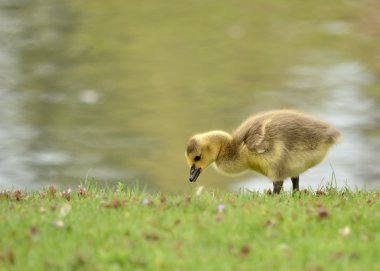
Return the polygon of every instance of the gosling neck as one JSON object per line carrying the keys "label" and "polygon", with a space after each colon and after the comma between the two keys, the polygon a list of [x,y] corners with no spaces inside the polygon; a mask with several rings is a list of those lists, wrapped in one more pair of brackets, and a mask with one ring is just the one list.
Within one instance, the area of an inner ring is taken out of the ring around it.
{"label": "gosling neck", "polygon": [[212,131],[205,133],[206,140],[212,144],[208,145],[212,148],[213,158],[214,161],[218,160],[223,153],[224,153],[226,149],[230,149],[230,148],[232,141],[232,136],[226,132],[222,131]]}
{"label": "gosling neck", "polygon": [[239,148],[238,144],[234,138],[229,134],[225,132],[221,131],[214,131],[211,136],[214,143],[218,148],[217,154],[215,158],[215,164],[216,168],[225,173],[238,173],[244,171],[246,167],[244,162],[239,152]]}

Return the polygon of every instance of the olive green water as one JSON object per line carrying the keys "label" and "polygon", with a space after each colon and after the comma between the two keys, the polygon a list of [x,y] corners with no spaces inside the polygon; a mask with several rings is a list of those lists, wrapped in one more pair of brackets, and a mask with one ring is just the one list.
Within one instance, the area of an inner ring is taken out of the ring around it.
{"label": "olive green water", "polygon": [[[343,132],[344,141],[333,149],[322,164],[304,175],[300,185],[315,186],[323,179],[329,179],[333,168],[339,185],[380,187],[380,169],[378,165],[380,146],[380,5],[376,0],[351,1],[266,1],[262,0],[248,1],[130,1],[56,1],[40,0],[10,1],[1,0],[0,6],[0,187],[34,188],[53,183],[63,186],[74,186],[82,179],[95,177],[100,184],[120,181],[132,183],[138,180],[152,190],[175,192],[187,190],[192,187],[188,182],[188,168],[184,158],[185,142],[193,133],[215,129],[232,130],[245,118],[255,112],[276,108],[295,108],[315,114],[329,121]],[[198,181],[205,186],[232,189],[238,187],[269,188],[271,184],[255,173],[233,178],[222,176],[209,169],[201,175]]]}

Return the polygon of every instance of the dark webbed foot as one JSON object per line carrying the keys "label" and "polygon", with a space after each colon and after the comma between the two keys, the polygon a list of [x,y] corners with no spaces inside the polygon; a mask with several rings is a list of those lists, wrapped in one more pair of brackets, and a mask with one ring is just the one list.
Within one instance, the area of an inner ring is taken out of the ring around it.
{"label": "dark webbed foot", "polygon": [[277,181],[273,182],[273,193],[275,194],[279,194],[281,190],[283,185],[283,181]]}
{"label": "dark webbed foot", "polygon": [[295,177],[293,177],[291,178],[293,189],[293,193],[295,193],[295,192],[299,191],[299,176]]}

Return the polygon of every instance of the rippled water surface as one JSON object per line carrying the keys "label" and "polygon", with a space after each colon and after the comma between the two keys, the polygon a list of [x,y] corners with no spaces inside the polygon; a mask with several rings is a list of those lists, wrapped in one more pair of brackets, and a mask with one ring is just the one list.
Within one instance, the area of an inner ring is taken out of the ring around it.
{"label": "rippled water surface", "polygon": [[[214,129],[233,130],[248,116],[259,111],[277,108],[294,108],[309,112],[329,121],[343,133],[343,142],[332,149],[322,164],[301,175],[301,187],[317,187],[324,181],[336,180],[339,186],[380,188],[379,153],[380,149],[380,4],[376,1],[338,1],[317,0],[311,3],[300,1],[248,1],[225,3],[214,1],[193,1],[185,5],[177,1],[55,1],[31,0],[27,1],[1,1],[0,9],[0,189],[17,188],[33,189],[53,183],[63,187],[75,186],[82,180],[95,178],[99,184],[130,183],[137,181],[151,190],[173,192],[187,191],[193,187],[187,180],[189,170],[183,157],[188,137],[195,133]],[[272,187],[269,181],[255,173],[232,178],[220,175],[210,169],[201,174],[198,182],[209,187],[227,189],[247,188],[260,190]]]}

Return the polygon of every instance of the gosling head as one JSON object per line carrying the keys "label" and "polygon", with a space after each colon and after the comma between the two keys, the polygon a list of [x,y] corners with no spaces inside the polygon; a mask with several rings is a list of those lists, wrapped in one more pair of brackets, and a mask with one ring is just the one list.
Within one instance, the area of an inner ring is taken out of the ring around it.
{"label": "gosling head", "polygon": [[213,142],[206,132],[205,134],[201,134],[193,136],[188,142],[186,151],[185,155],[190,168],[189,182],[195,182],[202,171],[203,170],[216,160],[218,154],[218,150]]}

